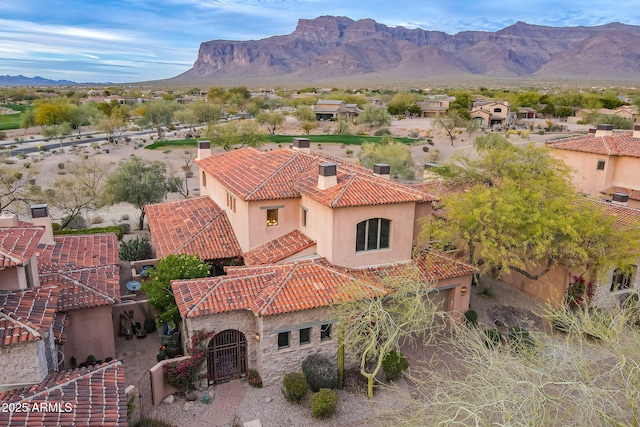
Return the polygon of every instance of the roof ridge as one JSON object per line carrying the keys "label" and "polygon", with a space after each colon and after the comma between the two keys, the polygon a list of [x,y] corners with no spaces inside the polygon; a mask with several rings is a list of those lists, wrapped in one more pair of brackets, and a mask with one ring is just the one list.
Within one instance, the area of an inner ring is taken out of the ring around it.
{"label": "roof ridge", "polygon": [[357,175],[355,174],[347,174],[348,178],[348,182],[346,183],[345,184],[339,193],[333,200],[330,205],[330,207],[334,207],[337,206],[340,200],[344,195],[349,188],[353,183],[354,182]]}
{"label": "roof ridge", "polygon": [[218,283],[214,286],[209,289],[199,300],[198,302],[194,304],[192,308],[187,311],[187,313],[186,317],[188,318],[191,313],[201,304],[202,304],[207,297],[215,290],[220,287],[220,286],[223,281],[223,279],[217,281]]}
{"label": "roof ridge", "polygon": [[11,312],[5,312],[4,307],[0,307],[0,317],[4,317],[13,322],[19,324],[23,327],[28,330],[36,337],[43,338],[42,334],[35,328],[29,325],[32,323],[25,319],[24,320],[20,317],[15,316],[15,314]]}
{"label": "roof ridge", "polygon": [[[79,285],[106,298],[111,301],[115,304],[115,299],[101,291],[86,284],[81,282],[81,281],[76,279],[61,272],[56,273],[57,274],[66,279],[71,281],[75,285]],[[79,271],[84,271],[93,269],[91,268],[83,268],[85,269],[73,270],[71,272]],[[94,268],[98,269],[95,266]]]}
{"label": "roof ridge", "polygon": [[[280,283],[278,286],[273,286],[275,287],[274,291],[265,303],[263,304],[261,308],[259,306],[259,315],[264,315],[266,311],[273,302],[275,298],[284,287],[291,278],[293,274],[298,268],[299,264],[294,263],[291,269],[284,279]],[[259,293],[262,294],[268,291],[271,286],[267,286]],[[254,304],[257,305],[255,301],[254,300]]]}
{"label": "roof ridge", "polygon": [[8,258],[12,261],[16,263],[18,266],[23,264],[23,261],[11,255],[4,251],[0,250],[0,255],[2,255]]}
{"label": "roof ridge", "polygon": [[273,178],[287,166],[295,159],[299,156],[300,152],[293,152],[291,157],[272,172],[268,177],[263,180],[261,184],[257,186],[251,191],[245,195],[244,200],[247,201],[254,194],[261,189]]}
{"label": "roof ridge", "polygon": [[608,156],[609,155],[612,155],[612,151],[608,143],[607,142],[605,137],[601,137],[601,140],[607,151]]}
{"label": "roof ridge", "polygon": [[204,231],[209,229],[214,223],[225,211],[221,209],[212,219],[206,226],[202,227],[199,231],[192,235],[190,239],[186,240],[182,245],[178,247],[173,250],[174,253],[177,252],[182,249],[187,245],[195,240],[195,238],[200,236],[200,235],[204,233]]}
{"label": "roof ridge", "polygon": [[53,386],[41,388],[38,386],[31,396],[22,398],[25,399],[32,399],[41,394],[53,390],[61,389],[61,388],[86,376],[90,376],[101,371],[106,371],[107,368],[122,366],[122,362],[116,359],[112,360],[114,361],[106,362],[96,368],[84,370],[80,369],[68,371],[70,374],[68,378],[63,377],[63,380],[59,382],[55,381]]}

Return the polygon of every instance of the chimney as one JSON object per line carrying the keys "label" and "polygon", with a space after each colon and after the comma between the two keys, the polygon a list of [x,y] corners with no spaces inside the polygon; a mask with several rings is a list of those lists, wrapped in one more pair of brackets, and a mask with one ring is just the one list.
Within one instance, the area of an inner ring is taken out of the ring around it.
{"label": "chimney", "polygon": [[626,206],[628,201],[628,194],[624,193],[613,193],[612,198],[612,203]]}
{"label": "chimney", "polygon": [[0,216],[0,227],[5,228],[9,228],[18,227],[18,218],[16,214],[10,212],[4,211]]}
{"label": "chimney", "polygon": [[635,124],[637,125],[634,126],[633,137],[634,138],[640,138],[640,125]]}
{"label": "chimney", "polygon": [[318,186],[319,190],[324,190],[332,187],[337,185],[337,168],[336,164],[330,163],[323,163],[319,165]]}
{"label": "chimney", "polygon": [[589,128],[588,133],[590,134],[594,134],[596,133],[596,129],[594,128]]}
{"label": "chimney", "polygon": [[293,138],[293,146],[292,148],[297,151],[300,151],[306,153],[310,153],[310,140],[306,138]]}
{"label": "chimney", "polygon": [[198,141],[197,160],[203,160],[211,155],[211,150],[210,141],[206,140],[201,140],[203,141]]}
{"label": "chimney", "polygon": [[613,125],[609,124],[599,124],[597,127],[595,134],[596,137],[607,136],[612,136],[613,134]]}
{"label": "chimney", "polygon": [[48,206],[47,204],[37,204],[30,207],[31,211],[32,221],[34,225],[44,227],[45,229],[44,235],[42,237],[40,242],[47,245],[55,244],[53,233],[51,218],[49,217]]}
{"label": "chimney", "polygon": [[373,169],[373,173],[377,176],[387,179],[391,179],[390,170],[390,165],[386,164],[374,164]]}

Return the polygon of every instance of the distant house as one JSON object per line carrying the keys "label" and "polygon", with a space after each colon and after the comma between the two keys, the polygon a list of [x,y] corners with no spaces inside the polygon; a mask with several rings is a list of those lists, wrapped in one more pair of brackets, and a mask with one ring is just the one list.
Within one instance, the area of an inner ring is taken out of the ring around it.
{"label": "distant house", "polygon": [[628,131],[618,131],[614,132],[611,125],[601,125],[586,135],[556,140],[546,144],[553,156],[562,160],[575,171],[572,177],[572,181],[577,191],[595,198],[602,198],[623,202],[630,207],[640,208],[640,126],[636,125],[636,129],[632,132]]}
{"label": "distant house", "polygon": [[317,120],[321,121],[334,120],[338,118],[349,118],[358,117],[360,110],[357,104],[348,104],[342,100],[319,100],[313,107],[314,112]]}
{"label": "distant house", "polygon": [[537,111],[533,108],[527,107],[519,107],[517,113],[517,118],[522,119],[531,119],[536,118]]}
{"label": "distant house", "polygon": [[449,108],[450,103],[456,98],[450,97],[433,97],[417,103],[415,104],[421,109],[421,117],[430,118],[435,118],[444,116]]}
{"label": "distant house", "polygon": [[471,111],[471,118],[480,128],[499,126],[503,127],[511,125],[514,119],[514,115],[510,112],[509,102],[505,100],[494,100],[482,98],[474,100]]}
{"label": "distant house", "polygon": [[198,328],[216,332],[209,343],[208,373],[210,382],[222,382],[246,373],[249,368],[259,370],[266,384],[275,384],[284,373],[298,369],[305,356],[318,352],[336,358],[337,339],[329,306],[345,295],[346,290],[359,289],[358,294],[365,295],[385,291],[381,278],[386,274],[400,274],[404,265],[416,265],[423,280],[435,283],[436,291],[432,296],[445,310],[460,313],[467,311],[473,267],[436,252],[418,251],[416,245],[422,219],[431,214],[431,203],[437,199],[422,189],[391,180],[389,165],[377,165],[371,170],[311,151],[308,139],[295,138],[292,148],[264,151],[248,148],[213,154],[208,143],[201,140],[196,162],[200,168],[200,198],[149,206],[146,210],[154,247],[158,253],[192,253],[206,259],[234,256],[239,244],[245,265],[226,267],[224,275],[202,279],[173,281],[172,288],[183,320],[182,329],[185,337]]}

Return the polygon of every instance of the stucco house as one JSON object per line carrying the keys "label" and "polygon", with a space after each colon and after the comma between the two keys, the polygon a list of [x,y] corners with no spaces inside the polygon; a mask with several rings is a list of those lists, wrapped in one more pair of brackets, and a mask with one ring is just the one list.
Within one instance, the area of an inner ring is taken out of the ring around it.
{"label": "stucco house", "polygon": [[341,118],[349,118],[358,117],[360,110],[357,104],[348,104],[342,100],[320,100],[312,107],[315,114],[316,120],[323,121]]}
{"label": "stucco house", "polygon": [[634,131],[613,131],[612,126],[604,124],[584,135],[557,140],[547,143],[547,147],[551,150],[553,156],[563,161],[574,170],[572,181],[578,191],[590,197],[601,198],[624,204],[630,207],[640,208],[640,126],[636,125]]}
{"label": "stucco house", "polygon": [[[347,289],[357,288],[366,293],[384,290],[379,276],[400,271],[402,266],[411,263],[420,269],[423,280],[435,282],[437,291],[433,294],[446,310],[462,313],[468,309],[472,267],[435,252],[416,251],[421,219],[431,214],[431,203],[437,199],[419,188],[392,181],[388,165],[376,165],[373,170],[311,151],[308,139],[295,138],[292,147],[266,151],[248,148],[213,154],[207,141],[200,141],[196,163],[200,169],[200,198],[181,200],[179,215],[158,214],[172,210],[153,206],[146,207],[146,215],[152,237],[160,234],[158,230],[171,228],[178,237],[151,239],[157,253],[184,251],[201,255],[216,247],[225,256],[235,253],[235,244],[240,246],[245,266],[226,267],[226,275],[201,279],[174,281],[172,287],[183,320],[182,327],[185,337],[198,328],[216,332],[209,344],[208,370],[210,382],[220,382],[247,372],[247,368],[258,369],[266,383],[274,382],[284,373],[294,369],[309,353],[320,352],[335,357],[337,344],[328,307]],[[202,231],[200,217],[221,218],[216,234],[197,245],[178,244],[196,239]],[[212,214],[203,214],[202,206],[208,206]],[[166,207],[175,206],[175,202],[167,202]]]}
{"label": "stucco house", "polygon": [[39,368],[37,381],[43,380],[45,374],[70,366],[72,356],[79,364],[92,354],[99,360],[115,356],[115,345],[111,311],[112,305],[120,301],[118,243],[116,234],[54,236],[47,205],[34,205],[31,210],[33,222],[19,221],[15,214],[4,212],[0,218],[0,301],[5,301],[1,309],[7,329],[3,329],[4,349],[0,351],[0,364],[16,363],[8,354],[9,350],[31,346],[37,350],[24,352],[37,355],[37,361],[26,357],[18,359],[27,364],[38,364]]}
{"label": "stucco house", "polygon": [[421,112],[421,117],[431,118],[435,118],[444,116],[449,108],[451,102],[456,99],[453,97],[432,97],[416,103],[416,105],[420,108]]}
{"label": "stucco house", "polygon": [[490,128],[496,126],[509,126],[513,123],[515,114],[511,113],[509,103],[507,100],[494,100],[482,98],[473,101],[471,112],[471,118],[480,128]]}

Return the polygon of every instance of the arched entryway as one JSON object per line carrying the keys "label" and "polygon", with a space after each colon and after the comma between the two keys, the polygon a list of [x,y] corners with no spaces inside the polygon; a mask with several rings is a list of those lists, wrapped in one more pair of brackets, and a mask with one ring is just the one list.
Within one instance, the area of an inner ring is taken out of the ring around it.
{"label": "arched entryway", "polygon": [[213,336],[208,345],[208,375],[209,383],[214,384],[229,381],[236,378],[240,378],[241,374],[246,374],[247,370],[247,343],[245,335],[241,332],[236,330],[225,330]]}

